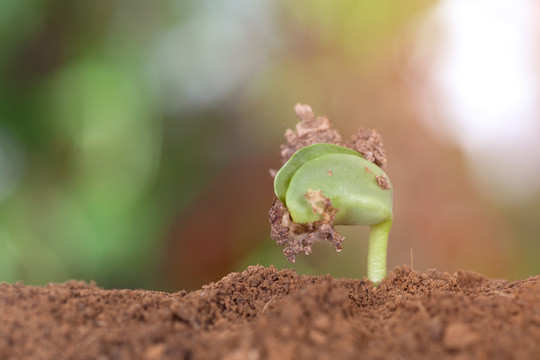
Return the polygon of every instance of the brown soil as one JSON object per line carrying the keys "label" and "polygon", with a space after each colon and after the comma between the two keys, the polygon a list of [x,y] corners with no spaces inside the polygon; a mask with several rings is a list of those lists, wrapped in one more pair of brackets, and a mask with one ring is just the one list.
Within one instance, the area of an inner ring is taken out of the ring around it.
{"label": "brown soil", "polygon": [[486,278],[476,273],[460,271],[452,275],[434,271],[423,273],[404,267],[396,268],[376,289],[366,280],[336,279],[326,276],[299,276],[294,271],[254,266],[241,273],[232,273],[221,280],[189,293],[182,291],[173,294],[139,290],[103,290],[95,285],[73,281],[41,287],[0,284],[0,359],[326,359],[356,359],[360,358],[397,359],[527,359],[540,358],[540,276],[512,283]]}

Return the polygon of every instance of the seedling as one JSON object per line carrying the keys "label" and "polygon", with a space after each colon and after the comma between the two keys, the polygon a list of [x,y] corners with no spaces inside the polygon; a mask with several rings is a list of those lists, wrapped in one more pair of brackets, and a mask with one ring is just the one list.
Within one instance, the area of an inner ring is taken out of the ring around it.
{"label": "seedling", "polygon": [[[286,162],[276,175],[274,181],[275,194],[287,209],[293,222],[299,224],[305,224],[319,221],[333,222],[333,225],[365,225],[370,227],[367,267],[367,277],[377,285],[386,275],[386,256],[388,236],[392,223],[392,187],[385,172],[373,163],[363,158],[360,153],[352,149],[336,145],[320,143],[308,146],[300,149]],[[334,216],[329,216],[329,209],[333,210]]]}

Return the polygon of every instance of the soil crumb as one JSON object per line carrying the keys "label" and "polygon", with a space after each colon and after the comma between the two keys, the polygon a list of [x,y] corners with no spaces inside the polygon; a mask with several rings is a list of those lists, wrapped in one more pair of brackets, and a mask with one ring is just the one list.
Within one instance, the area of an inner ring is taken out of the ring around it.
{"label": "soil crumb", "polygon": [[540,275],[512,283],[503,280],[489,279],[472,272],[459,271],[453,274],[431,270],[424,272],[413,271],[408,267],[398,267],[376,288],[367,280],[335,279],[328,276],[299,276],[293,271],[253,266],[240,273],[233,273],[196,291],[171,293],[136,290],[104,290],[93,284],[73,281],[41,287],[5,284],[0,285],[0,359],[317,359],[534,359],[540,352]]}
{"label": "soil crumb", "polygon": [[375,177],[378,184],[383,190],[387,190],[391,188],[387,177],[383,175],[382,176],[378,176],[376,175]]}
{"label": "soil crumb", "polygon": [[353,149],[362,154],[365,159],[374,163],[383,169],[386,166],[387,162],[386,154],[384,148],[381,135],[375,129],[366,129],[360,128],[357,133],[351,137],[350,141],[345,144],[345,146]]}
{"label": "soil crumb", "polygon": [[332,206],[330,199],[323,197],[319,194],[323,200],[320,204],[313,209],[321,216],[321,220],[309,223],[301,224],[295,223],[291,218],[287,208],[276,198],[269,213],[269,218],[271,225],[271,238],[275,240],[278,245],[286,246],[283,251],[285,256],[291,263],[295,262],[297,254],[303,253],[307,255],[311,254],[312,250],[312,245],[319,240],[329,241],[337,251],[341,251],[344,238],[332,225],[337,214],[338,210]]}
{"label": "soil crumb", "polygon": [[304,147],[318,143],[327,143],[340,145],[342,141],[341,135],[334,129],[332,129],[331,121],[325,116],[321,116],[315,117],[312,108],[308,105],[297,103],[294,108],[296,115],[302,120],[296,124],[295,131],[287,129],[285,133],[286,144],[281,145],[281,155],[282,163],[285,164],[290,157],[298,150]]}

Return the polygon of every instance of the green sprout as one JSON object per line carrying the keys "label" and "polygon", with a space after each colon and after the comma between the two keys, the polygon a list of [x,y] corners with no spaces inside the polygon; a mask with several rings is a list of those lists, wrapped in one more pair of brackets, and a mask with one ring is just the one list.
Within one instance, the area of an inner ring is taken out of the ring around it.
{"label": "green sprout", "polygon": [[276,196],[287,208],[294,223],[301,224],[324,220],[324,201],[329,199],[333,208],[338,210],[333,221],[333,225],[365,225],[370,227],[367,267],[367,278],[377,285],[386,275],[386,256],[388,236],[392,223],[392,187],[385,172],[373,163],[363,158],[359,152],[342,146],[320,143],[301,148],[283,165],[276,175],[274,181],[274,188]]}

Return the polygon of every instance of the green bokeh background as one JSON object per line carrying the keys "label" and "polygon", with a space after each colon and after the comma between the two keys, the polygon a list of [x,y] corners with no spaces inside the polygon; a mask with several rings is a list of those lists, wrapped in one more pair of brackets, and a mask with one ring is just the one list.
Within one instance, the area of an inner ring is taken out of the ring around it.
{"label": "green bokeh background", "polygon": [[[270,240],[267,213],[272,201],[272,182],[267,169],[280,167],[278,152],[284,130],[297,122],[292,110],[296,101],[311,104],[317,113],[329,115],[345,137],[360,126],[375,127],[381,131],[389,152],[388,172],[396,188],[395,229],[391,236],[389,266],[412,262],[419,268],[436,267],[449,272],[461,267],[512,279],[539,272],[536,216],[539,200],[524,208],[504,208],[471,191],[465,177],[450,178],[464,168],[460,151],[430,140],[417,121],[399,71],[400,52],[407,50],[409,29],[432,1],[234,1],[42,1],[5,0],[0,2],[0,281],[42,284],[70,279],[96,280],[103,287],[139,287],[168,290],[191,289],[254,263],[289,267],[278,246]],[[309,258],[302,255],[294,266],[299,272],[359,277],[365,275],[367,229],[347,227],[345,250],[337,255],[327,244],[320,244]],[[462,186],[473,209],[471,216],[481,220],[466,223],[448,216],[448,203],[430,195],[422,200],[422,170],[433,169],[430,190],[447,200]],[[427,149],[425,159],[413,160],[419,138]],[[478,245],[471,244],[470,238],[479,238]],[[443,226],[454,228],[450,236]],[[418,160],[424,167],[410,165]]]}

